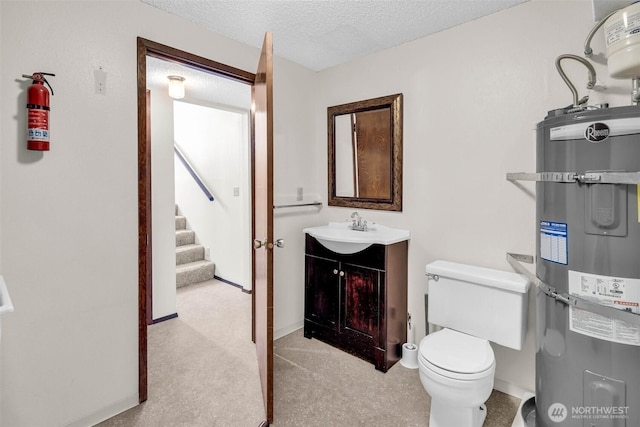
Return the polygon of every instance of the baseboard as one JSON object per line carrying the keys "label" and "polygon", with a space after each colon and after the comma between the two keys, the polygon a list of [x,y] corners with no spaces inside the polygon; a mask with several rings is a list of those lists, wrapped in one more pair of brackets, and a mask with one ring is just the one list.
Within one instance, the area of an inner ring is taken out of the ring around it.
{"label": "baseboard", "polygon": [[66,425],[66,427],[80,427],[93,426],[102,422],[112,417],[139,405],[139,400],[137,392],[135,395],[121,400],[101,409],[94,413]]}
{"label": "baseboard", "polygon": [[274,331],[274,340],[285,336],[297,330],[301,329],[304,325],[304,321],[302,320],[286,327],[278,329]]}
{"label": "baseboard", "polygon": [[177,313],[173,313],[173,314],[168,315],[155,319],[152,320],[152,324],[155,324],[178,317],[178,315]]}
{"label": "baseboard", "polygon": [[230,285],[240,289],[244,293],[251,294],[252,292],[250,289],[248,290],[243,287],[243,286],[230,281],[218,276],[214,275],[214,279]]}
{"label": "baseboard", "polygon": [[228,280],[216,275],[214,275],[214,279],[230,285],[240,289],[244,289],[243,286],[229,280]]}
{"label": "baseboard", "polygon": [[494,389],[504,393],[515,397],[521,400],[525,394],[531,394],[531,391],[516,385],[507,382],[496,378],[494,380]]}

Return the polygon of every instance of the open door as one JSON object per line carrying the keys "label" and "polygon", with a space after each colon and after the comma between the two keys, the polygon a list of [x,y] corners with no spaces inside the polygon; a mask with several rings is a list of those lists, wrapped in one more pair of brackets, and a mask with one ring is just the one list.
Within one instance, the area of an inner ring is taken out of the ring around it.
{"label": "open door", "polygon": [[[192,68],[256,87],[252,90],[254,102],[260,108],[252,108],[252,115],[256,123],[252,126],[252,192],[258,199],[253,204],[253,236],[265,235],[272,241],[273,232],[272,133],[272,77],[271,34],[268,35],[260,62],[259,70],[265,70],[258,75],[143,38],[137,37],[138,119],[138,236],[139,258],[138,303],[138,365],[139,403],[146,401],[148,394],[148,370],[147,327],[151,314],[151,241],[151,147],[149,131],[150,117],[150,107],[147,101],[146,60],[147,56],[178,63]],[[264,257],[253,260],[254,272],[253,288],[254,304],[252,330],[256,344],[267,418],[270,423],[273,418],[273,264],[272,250],[266,251],[253,251]],[[256,265],[260,265],[260,271],[256,272]],[[258,146],[259,154],[253,151]],[[258,309],[254,307],[258,300]]]}
{"label": "open door", "polygon": [[273,219],[273,98],[272,41],[271,33],[266,33],[252,91],[252,108],[254,131],[252,167],[253,213],[253,267],[254,281],[253,285],[254,335],[267,423],[273,423],[273,250],[274,246]]}

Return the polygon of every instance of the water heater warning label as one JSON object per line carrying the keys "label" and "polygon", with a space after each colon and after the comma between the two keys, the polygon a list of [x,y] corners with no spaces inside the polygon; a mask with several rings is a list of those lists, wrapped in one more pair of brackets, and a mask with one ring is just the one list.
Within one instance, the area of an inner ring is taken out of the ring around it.
{"label": "water heater warning label", "polygon": [[567,265],[568,261],[567,224],[558,222],[540,221],[540,257],[545,260],[556,263]]}
{"label": "water heater warning label", "polygon": [[[589,300],[595,303],[640,314],[640,279],[605,276],[584,273],[570,270],[568,276],[569,293],[574,296]],[[578,333],[596,338],[618,343],[640,346],[640,328],[630,325],[623,321],[603,316],[570,306],[570,330]]]}

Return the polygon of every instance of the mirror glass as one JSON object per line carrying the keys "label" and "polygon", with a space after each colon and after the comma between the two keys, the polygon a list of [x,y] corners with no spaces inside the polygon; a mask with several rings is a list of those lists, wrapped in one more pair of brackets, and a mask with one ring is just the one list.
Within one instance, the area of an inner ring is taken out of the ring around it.
{"label": "mirror glass", "polygon": [[402,211],[401,197],[402,187],[402,94],[388,96],[335,106],[328,108],[329,183],[329,205],[373,209]]}

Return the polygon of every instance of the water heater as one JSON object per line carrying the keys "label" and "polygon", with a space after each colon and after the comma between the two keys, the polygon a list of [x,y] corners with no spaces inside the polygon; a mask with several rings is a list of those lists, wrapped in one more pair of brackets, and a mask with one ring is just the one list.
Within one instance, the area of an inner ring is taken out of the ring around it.
{"label": "water heater", "polygon": [[536,422],[538,427],[570,426],[575,427],[640,427],[640,278],[640,130],[640,106],[590,109],[574,112],[556,109],[537,125],[537,161],[536,206],[537,246],[536,275],[539,282],[536,299]]}

